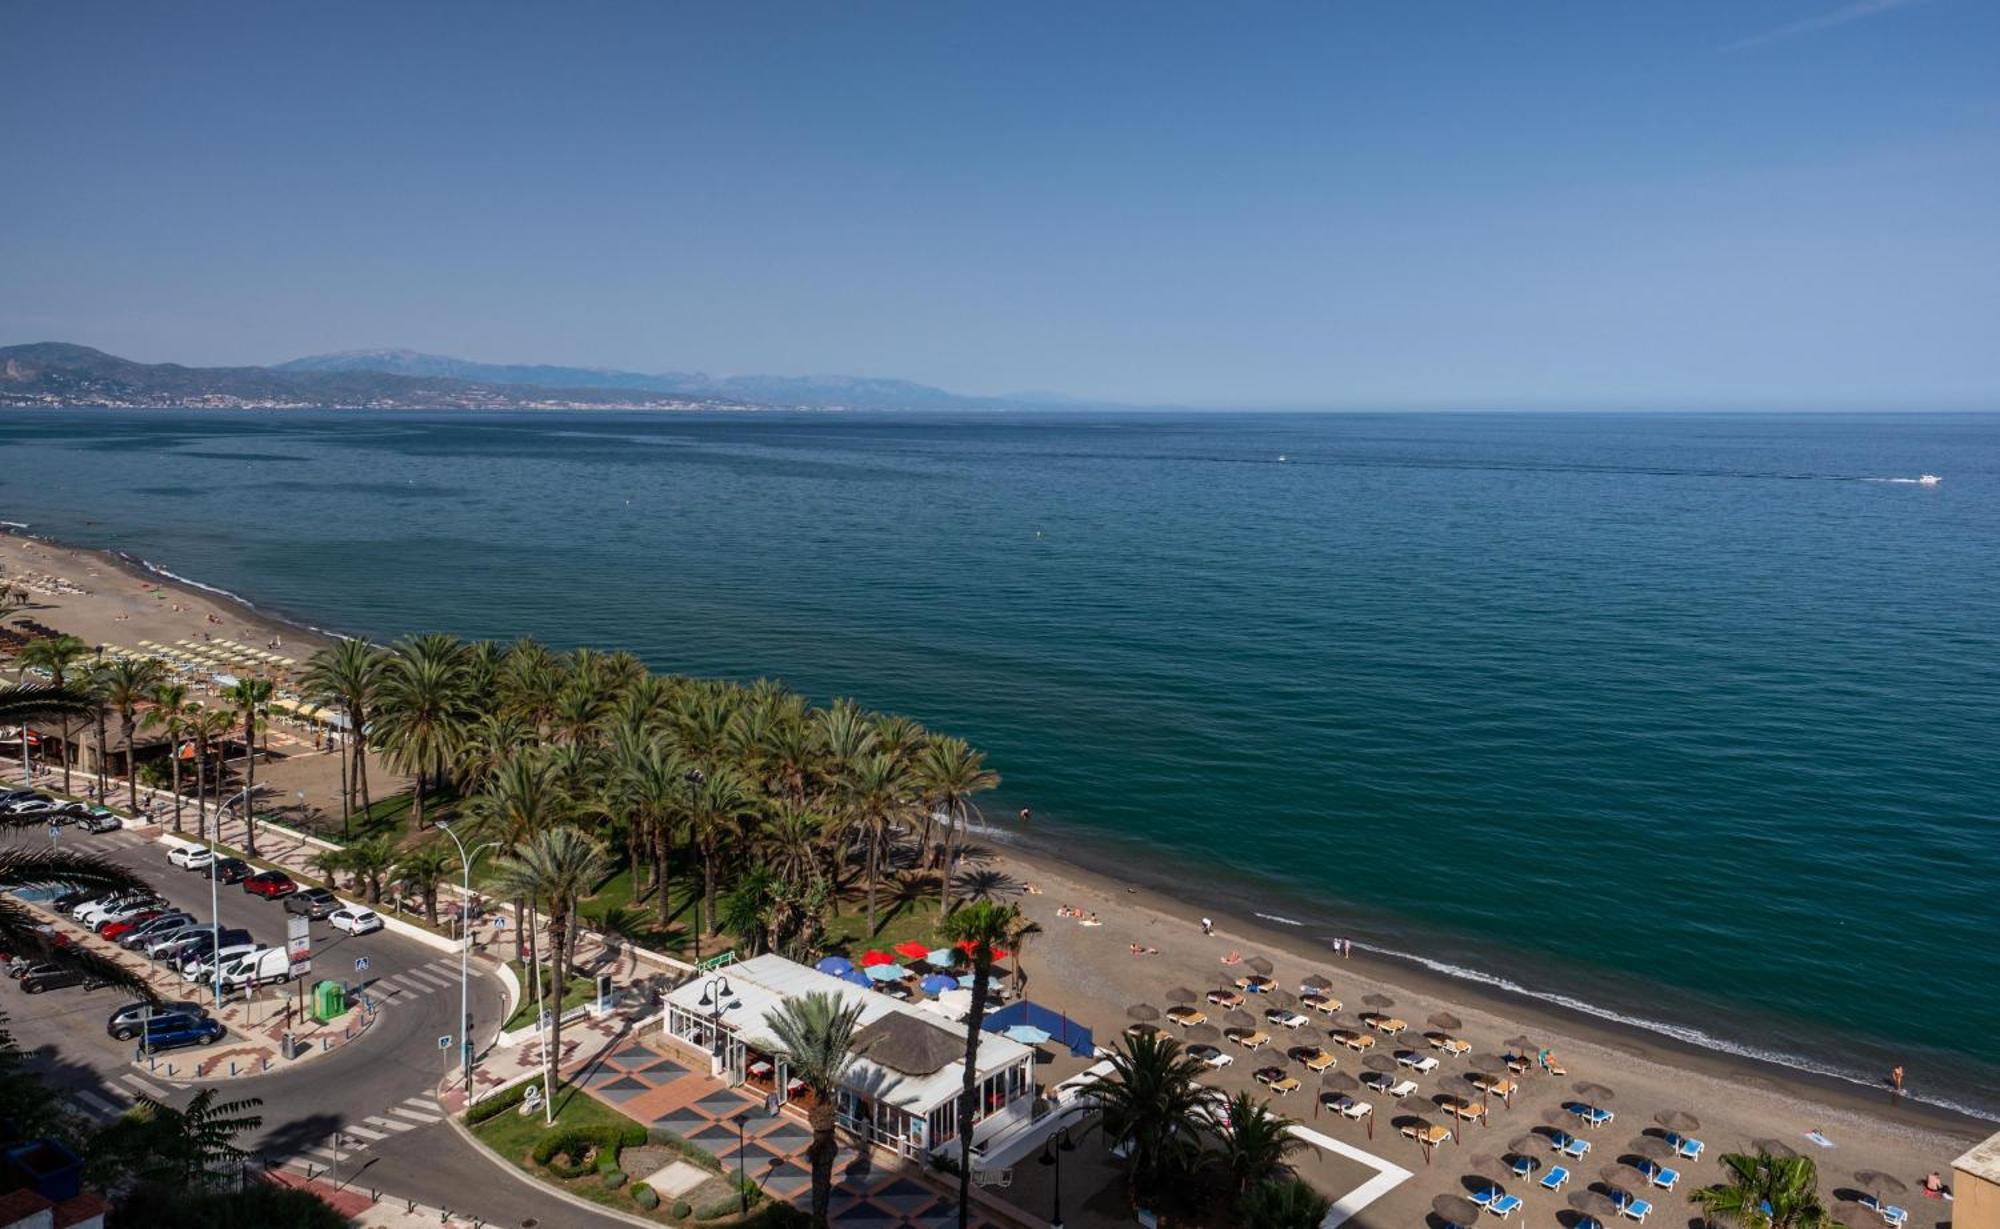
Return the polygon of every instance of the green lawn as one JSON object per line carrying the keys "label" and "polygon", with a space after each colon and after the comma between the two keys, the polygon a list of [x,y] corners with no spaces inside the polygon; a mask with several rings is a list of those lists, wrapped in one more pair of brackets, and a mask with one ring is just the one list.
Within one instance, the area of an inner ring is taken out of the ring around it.
{"label": "green lawn", "polygon": [[[533,975],[520,961],[510,961],[509,966],[520,979],[522,990],[522,1003],[502,1028],[509,1031],[531,1025],[536,1017]],[[565,1011],[592,1001],[595,994],[594,980],[584,976],[574,976],[563,998],[560,1010]],[[548,976],[548,965],[543,962],[540,975],[546,980]],[[549,993],[545,985],[544,992],[545,996]]]}

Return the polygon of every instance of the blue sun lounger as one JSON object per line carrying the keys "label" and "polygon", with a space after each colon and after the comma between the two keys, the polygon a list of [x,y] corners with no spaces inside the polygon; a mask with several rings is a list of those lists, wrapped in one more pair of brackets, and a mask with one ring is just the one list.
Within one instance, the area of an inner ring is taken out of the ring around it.
{"label": "blue sun lounger", "polygon": [[1884,1205],[1873,1195],[1864,1195],[1857,1201],[1863,1206],[1875,1211],[1893,1229],[1898,1229],[1907,1222],[1909,1215],[1906,1209],[1891,1205]]}
{"label": "blue sun lounger", "polygon": [[1552,1149],[1579,1160],[1590,1152],[1591,1146],[1590,1142],[1561,1131],[1557,1131],[1550,1136]]}
{"label": "blue sun lounger", "polygon": [[1627,1196],[1619,1207],[1619,1213],[1623,1216],[1642,1223],[1648,1214],[1653,1210],[1653,1206],[1649,1201]]}
{"label": "blue sun lounger", "polygon": [[1608,1124],[1614,1120],[1616,1114],[1612,1111],[1578,1102],[1567,1106],[1570,1112],[1593,1128]]}
{"label": "blue sun lounger", "polygon": [[1533,1158],[1517,1154],[1511,1157],[1508,1162],[1509,1167],[1516,1176],[1525,1179],[1530,1178],[1541,1165]]}
{"label": "blue sun lounger", "polygon": [[1552,1167],[1539,1183],[1541,1188],[1551,1191],[1558,1191],[1566,1184],[1570,1177],[1570,1173],[1565,1167],[1558,1165]]}
{"label": "blue sun lounger", "polygon": [[1666,1136],[1667,1142],[1676,1149],[1678,1155],[1690,1161],[1698,1161],[1706,1144],[1700,1139],[1681,1136],[1676,1133],[1669,1132]]}
{"label": "blue sun lounger", "polygon": [[1514,1195],[1502,1193],[1486,1206],[1488,1211],[1504,1219],[1522,1206],[1522,1200]]}
{"label": "blue sun lounger", "polygon": [[1677,1170],[1649,1161],[1646,1167],[1647,1175],[1653,1186],[1670,1191],[1674,1189],[1680,1176]]}

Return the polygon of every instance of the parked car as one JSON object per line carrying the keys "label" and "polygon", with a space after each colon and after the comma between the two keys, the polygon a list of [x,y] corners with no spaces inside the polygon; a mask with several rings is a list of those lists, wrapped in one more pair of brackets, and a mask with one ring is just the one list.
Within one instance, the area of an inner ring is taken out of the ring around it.
{"label": "parked car", "polygon": [[156,1004],[143,1001],[131,1002],[113,1011],[107,1021],[107,1034],[118,1041],[129,1040],[137,1036],[142,1022],[149,1015],[154,1018],[171,1014],[205,1016],[208,1012],[198,1003],[190,1000],[161,1002]]}
{"label": "parked car", "polygon": [[382,918],[372,910],[356,906],[345,906],[335,910],[327,916],[327,921],[332,928],[358,936],[382,930],[385,924]]}
{"label": "parked car", "polygon": [[116,915],[98,923],[95,928],[98,934],[109,940],[117,940],[137,928],[146,924],[163,913],[163,909],[156,905],[148,905],[132,913],[122,916]]}
{"label": "parked car", "polygon": [[121,830],[123,823],[122,818],[101,806],[87,811],[79,820],[80,826],[89,833],[100,834]]}
{"label": "parked car", "polygon": [[216,1043],[226,1035],[226,1030],[222,1023],[204,1014],[170,1013],[146,1021],[140,1043],[148,1052],[177,1048],[188,1045]]}
{"label": "parked car", "polygon": [[54,895],[48,902],[52,910],[67,914],[74,910],[77,906],[103,898],[113,894],[113,889],[97,887],[70,887]]}
{"label": "parked car", "polygon": [[117,937],[120,946],[128,950],[141,950],[155,940],[197,924],[191,914],[173,909],[158,915],[142,924],[135,926]]}
{"label": "parked car", "polygon": [[294,892],[283,897],[283,907],[289,913],[302,914],[313,920],[324,919],[341,907],[341,903],[329,889],[317,887],[311,887]]}
{"label": "parked car", "polygon": [[14,788],[0,792],[0,808],[15,802],[43,796],[40,791],[30,788]]}
{"label": "parked car", "polygon": [[102,921],[117,920],[158,904],[160,899],[148,891],[138,891],[123,894],[88,904],[72,911],[72,918],[87,927],[96,928]]}
{"label": "parked car", "polygon": [[210,980],[216,965],[226,966],[235,960],[259,950],[259,945],[250,941],[225,945],[217,950],[185,959],[181,966],[181,976],[188,982],[202,982]]}
{"label": "parked car", "polygon": [[187,845],[178,845],[170,849],[168,857],[170,864],[186,870],[198,870],[209,864],[215,857],[213,851],[203,846]]}
{"label": "parked car", "polygon": [[250,877],[254,872],[254,868],[240,858],[225,856],[216,858],[205,873],[214,877],[224,884],[237,884]]}
{"label": "parked car", "polygon": [[49,963],[35,964],[26,969],[20,979],[21,987],[25,993],[36,994],[54,989],[78,986],[93,988],[98,984],[90,975],[79,969]]}
{"label": "parked car", "polygon": [[245,891],[268,899],[277,899],[296,891],[298,885],[284,872],[276,870],[267,870],[250,876],[242,881],[242,886]]}
{"label": "parked car", "polygon": [[0,807],[6,814],[15,815],[31,814],[38,809],[53,809],[55,805],[54,800],[46,794],[36,792],[23,797],[18,797]]}
{"label": "parked car", "polygon": [[204,956],[216,946],[218,938],[222,945],[251,944],[249,931],[237,928],[218,928],[210,924],[204,924],[172,937],[172,945],[154,955],[177,969],[181,968],[190,957]]}
{"label": "parked car", "polygon": [[263,947],[255,950],[223,966],[218,977],[225,988],[249,988],[288,981],[295,976],[288,952],[283,947]]}
{"label": "parked car", "polygon": [[9,818],[19,820],[46,817],[60,821],[61,813],[61,805],[49,800],[29,800],[14,804],[5,810]]}

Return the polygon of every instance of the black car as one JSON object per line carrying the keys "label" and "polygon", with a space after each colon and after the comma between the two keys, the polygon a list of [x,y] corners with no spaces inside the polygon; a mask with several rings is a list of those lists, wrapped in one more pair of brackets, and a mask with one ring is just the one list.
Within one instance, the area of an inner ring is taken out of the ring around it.
{"label": "black car", "polygon": [[[215,928],[207,924],[188,931],[172,948],[156,957],[176,967],[191,957],[204,956],[215,949],[217,936]],[[227,947],[253,941],[246,929],[224,928],[220,932],[221,946]]]}
{"label": "black car", "polygon": [[19,981],[24,993],[35,994],[54,989],[78,986],[93,988],[98,984],[90,975],[79,969],[48,963],[34,965],[26,970]]}
{"label": "black car", "polygon": [[253,873],[253,868],[246,862],[236,857],[218,857],[210,864],[208,872],[225,884],[236,884],[241,882]]}
{"label": "black car", "polygon": [[107,1033],[113,1038],[120,1041],[129,1040],[138,1035],[143,1021],[150,1016],[155,1022],[169,1016],[184,1016],[205,1017],[208,1013],[202,1005],[193,1001],[164,1001],[157,1004],[138,1001],[122,1006],[112,1013],[107,1022]]}
{"label": "black car", "polygon": [[74,888],[55,897],[49,903],[50,908],[62,915],[68,915],[79,905],[106,897],[114,893],[117,889],[105,887]]}
{"label": "black car", "polygon": [[309,887],[283,897],[283,907],[289,913],[302,914],[313,920],[322,920],[340,906],[340,902],[330,890],[317,887]]}
{"label": "black car", "polygon": [[127,950],[139,950],[172,933],[195,925],[197,920],[190,914],[179,911],[170,911],[152,919],[119,936],[116,941]]}

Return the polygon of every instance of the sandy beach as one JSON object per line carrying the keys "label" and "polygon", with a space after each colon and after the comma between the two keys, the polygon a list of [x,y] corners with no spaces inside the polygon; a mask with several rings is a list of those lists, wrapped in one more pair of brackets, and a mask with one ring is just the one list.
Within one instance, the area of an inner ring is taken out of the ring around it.
{"label": "sandy beach", "polygon": [[[1416,1078],[1421,1090],[1399,1105],[1371,1092],[1376,1130],[1315,1110],[1319,1076],[1278,1103],[1282,1110],[1335,1139],[1413,1171],[1413,1175],[1350,1223],[1382,1226],[1423,1224],[1436,1195],[1465,1193],[1477,1163],[1518,1149],[1550,1164],[1546,1135],[1560,1124],[1593,1144],[1588,1157],[1568,1162],[1571,1184],[1554,1194],[1519,1179],[1502,1184],[1525,1200],[1531,1223],[1544,1224],[1638,1147],[1665,1110],[1694,1114],[1706,1149],[1700,1161],[1682,1163],[1675,1189],[1645,1191],[1666,1223],[1686,1224],[1693,1213],[1687,1194],[1716,1177],[1718,1156],[1772,1140],[1815,1158],[1834,1197],[1856,1190],[1855,1171],[1883,1170],[1907,1182],[1912,1224],[1927,1227],[1949,1222],[1951,1205],[1916,1193],[1927,1172],[1949,1173],[1951,1161],[1994,1126],[1876,1092],[1707,1051],[1359,953],[1347,959],[1276,929],[1089,872],[1026,845],[988,843],[992,863],[1034,890],[1019,897],[1024,912],[1043,928],[1024,951],[1028,996],[1093,1028],[1100,1044],[1114,1044],[1132,1004],[1169,1007],[1168,990],[1182,986],[1202,995],[1249,971],[1221,960],[1231,952],[1270,959],[1278,985],[1294,993],[1307,975],[1326,976],[1349,1016],[1363,1010],[1363,996],[1383,995],[1411,1029],[1396,1040],[1380,1036],[1371,1056],[1409,1047],[1430,1054],[1423,1036],[1433,1013],[1451,1012],[1464,1022],[1450,1031],[1473,1048]],[[36,589],[27,615],[95,643],[168,642],[205,633],[259,645],[282,639],[285,653],[303,659],[327,640],[219,595],[150,575],[111,555],[0,533],[0,564],[8,581],[64,581]],[[1467,1089],[1457,1076],[1502,1054],[1507,1039],[1524,1036],[1555,1054],[1567,1077],[1530,1070],[1509,1107],[1493,1102],[1488,1125],[1467,1124],[1430,1160],[1393,1125],[1406,1114],[1448,1122],[1432,1098]],[[1227,1091],[1254,1089],[1253,1069],[1283,1059],[1296,1036],[1274,1027],[1275,1049],[1243,1054],[1207,1081]],[[1609,1087],[1613,1121],[1592,1130],[1564,1111],[1582,1081]],[[1334,1196],[1368,1173],[1349,1159],[1301,1158],[1301,1170]],[[1085,1063],[1057,1050],[1042,1074],[1050,1081],[1072,1074]],[[1340,1073],[1365,1074],[1362,1056],[1330,1044]],[[1096,919],[1095,926],[1058,913],[1064,906]],[[1315,1016],[1310,1036],[1323,1039],[1326,1017]],[[1260,1017],[1266,1004],[1253,996],[1245,1006]],[[1806,1138],[1816,1130],[1833,1145],[1822,1148]],[[1215,921],[1214,934],[1201,933],[1204,913]],[[294,772],[312,774],[307,754]],[[1090,1204],[1108,1219],[1117,1210]]]}

